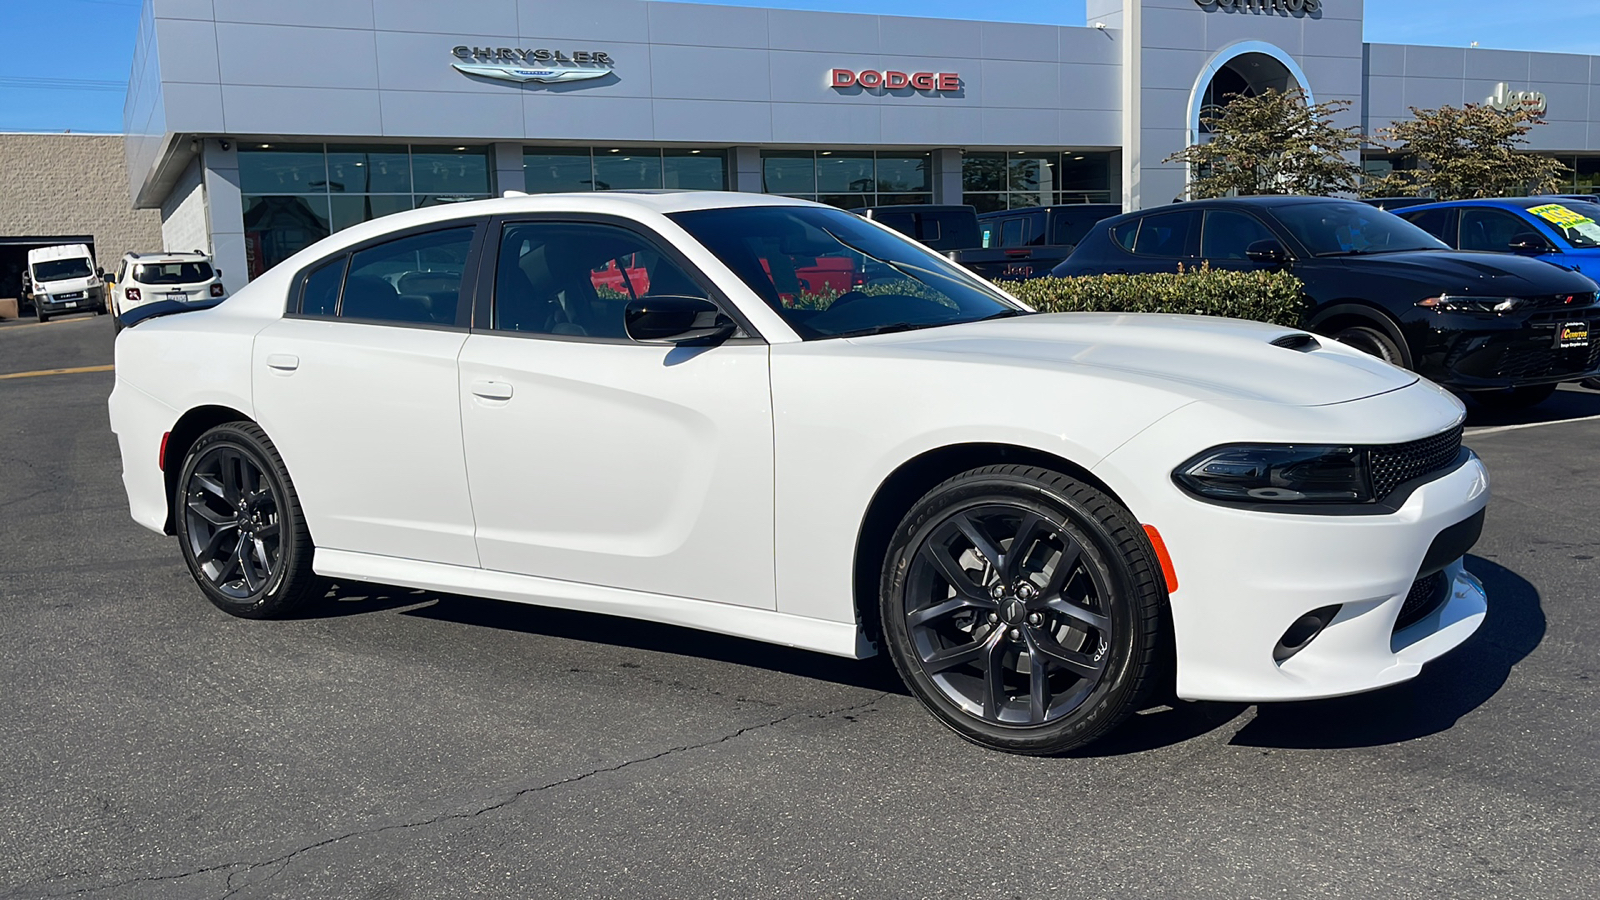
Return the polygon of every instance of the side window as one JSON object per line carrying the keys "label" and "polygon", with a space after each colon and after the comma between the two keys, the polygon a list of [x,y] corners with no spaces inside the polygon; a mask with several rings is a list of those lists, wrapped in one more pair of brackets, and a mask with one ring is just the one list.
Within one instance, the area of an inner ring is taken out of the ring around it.
{"label": "side window", "polygon": [[1112,237],[1114,242],[1123,249],[1131,252],[1134,248],[1135,241],[1141,220],[1136,218],[1119,224],[1112,229]]}
{"label": "side window", "polygon": [[1198,225],[1199,213],[1191,210],[1150,215],[1143,219],[1133,249],[1136,254],[1168,258],[1179,258],[1192,255],[1190,248],[1190,238]]}
{"label": "side window", "polygon": [[496,330],[581,337],[626,339],[623,312],[629,300],[652,296],[686,296],[709,299],[707,293],[677,265],[660,254],[646,239],[626,229],[604,224],[539,222],[506,224],[502,234],[496,273],[492,327]]}
{"label": "side window", "polygon": [[331,317],[335,315],[347,257],[341,256],[318,267],[305,276],[302,287],[299,310],[302,315]]}
{"label": "side window", "polygon": [[358,251],[351,256],[339,312],[340,317],[390,322],[453,325],[457,320],[461,286],[475,228],[467,226],[399,238]]}
{"label": "side window", "polygon": [[1027,244],[1034,246],[1041,246],[1045,244],[1047,214],[1043,209],[1029,214],[1027,218],[1028,225]]}
{"label": "side window", "polygon": [[1512,238],[1519,233],[1537,230],[1512,214],[1501,210],[1478,208],[1462,209],[1459,249],[1501,252],[1507,252]]}
{"label": "side window", "polygon": [[125,280],[125,274],[127,270],[128,262],[124,257],[119,263],[113,279],[119,284]]}
{"label": "side window", "polygon": [[1453,247],[1457,245],[1457,236],[1453,227],[1456,211],[1452,209],[1436,209],[1401,215],[1406,220]]}
{"label": "side window", "polygon": [[1274,235],[1252,216],[1246,213],[1230,210],[1206,210],[1200,257],[1207,259],[1232,260],[1247,260],[1246,250],[1253,242],[1274,239]]}
{"label": "side window", "polygon": [[1003,219],[1002,228],[1002,241],[1001,246],[1009,248],[1022,246],[1026,244],[1027,230],[1027,219],[1020,217]]}

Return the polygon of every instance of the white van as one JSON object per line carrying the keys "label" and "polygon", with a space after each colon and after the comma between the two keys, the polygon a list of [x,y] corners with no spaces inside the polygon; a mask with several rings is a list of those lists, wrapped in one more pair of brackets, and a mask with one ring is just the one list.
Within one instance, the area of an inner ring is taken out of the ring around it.
{"label": "white van", "polygon": [[70,244],[28,250],[27,268],[24,274],[24,291],[32,305],[40,322],[47,321],[52,315],[91,310],[101,315],[107,311],[102,269],[97,268],[86,244]]}

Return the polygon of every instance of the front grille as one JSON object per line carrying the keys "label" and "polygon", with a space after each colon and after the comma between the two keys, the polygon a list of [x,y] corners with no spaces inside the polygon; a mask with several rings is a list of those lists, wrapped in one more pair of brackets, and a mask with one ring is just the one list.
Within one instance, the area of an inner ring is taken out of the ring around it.
{"label": "front grille", "polygon": [[1369,465],[1375,499],[1382,500],[1399,485],[1446,468],[1458,458],[1464,427],[1459,424],[1450,430],[1427,438],[1400,444],[1374,446],[1369,449]]}
{"label": "front grille", "polygon": [[1600,342],[1592,342],[1587,352],[1582,348],[1559,348],[1554,346],[1554,331],[1534,342],[1525,341],[1506,347],[1496,367],[1496,374],[1514,381],[1568,375],[1579,375],[1592,371],[1600,362]]}
{"label": "front grille", "polygon": [[1596,297],[1595,293],[1580,293],[1576,294],[1569,294],[1547,295],[1521,298],[1523,310],[1569,309],[1585,309],[1594,305]]}
{"label": "front grille", "polygon": [[1399,631],[1419,621],[1437,608],[1448,597],[1448,587],[1444,572],[1437,572],[1414,581],[1404,601],[1395,625],[1394,630]]}

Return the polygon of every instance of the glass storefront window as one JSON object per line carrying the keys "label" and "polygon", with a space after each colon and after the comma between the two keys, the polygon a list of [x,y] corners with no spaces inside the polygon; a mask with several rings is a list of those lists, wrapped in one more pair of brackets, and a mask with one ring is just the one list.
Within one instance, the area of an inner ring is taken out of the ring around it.
{"label": "glass storefront window", "polygon": [[1596,193],[1600,186],[1600,157],[1579,157],[1571,161],[1574,170],[1573,177],[1574,193]]}
{"label": "glass storefront window", "polygon": [[261,143],[241,146],[237,153],[241,192],[248,194],[318,194],[327,192],[327,171],[322,145],[280,144]]}
{"label": "glass storefront window", "polygon": [[257,277],[273,266],[330,234],[329,200],[328,196],[274,196],[244,195],[242,199],[248,273],[251,278]]}
{"label": "glass storefront window", "polygon": [[599,152],[598,147],[594,157],[594,171],[595,189],[602,190],[657,189],[662,187],[661,160],[659,151],[614,149]]}
{"label": "glass storefront window", "polygon": [[410,194],[394,195],[355,195],[335,194],[330,199],[331,210],[330,225],[334,232],[386,215],[412,209],[414,204]]}
{"label": "glass storefront window", "polygon": [[525,150],[524,159],[525,190],[531,193],[545,193],[587,191],[595,188],[589,148],[539,148]]}
{"label": "glass storefront window", "polygon": [[863,193],[873,191],[876,184],[874,172],[874,159],[871,153],[855,154],[832,151],[819,151],[817,157],[817,189],[819,193]]}
{"label": "glass storefront window", "polygon": [[486,194],[490,192],[488,169],[488,154],[486,149],[461,147],[447,148],[414,146],[411,150],[414,192],[421,194]]}
{"label": "glass storefront window", "polygon": [[812,152],[784,151],[768,151],[763,153],[763,190],[767,193],[795,195],[812,194],[816,189],[815,158]]}
{"label": "glass storefront window", "polygon": [[964,154],[962,170],[965,202],[983,212],[1062,204],[1115,202],[1113,195],[1115,153],[1100,151],[1015,151],[1011,153],[973,152]]}
{"label": "glass storefront window", "polygon": [[725,151],[705,149],[669,149],[663,151],[663,187],[692,190],[727,190]]}
{"label": "glass storefront window", "polygon": [[867,207],[875,205],[874,195],[865,193],[845,193],[843,194],[821,194],[814,198],[818,202],[849,210]]}
{"label": "glass storefront window", "polygon": [[878,155],[876,161],[876,184],[878,192],[932,192],[931,153],[916,154]]}
{"label": "glass storefront window", "polygon": [[332,145],[328,150],[328,186],[331,193],[412,193],[411,162],[406,148],[389,146],[364,147]]}
{"label": "glass storefront window", "polygon": [[1007,160],[1004,153],[975,152],[963,155],[963,193],[986,192],[1005,192],[1007,188]]}
{"label": "glass storefront window", "polygon": [[414,197],[416,208],[422,208],[491,198],[489,194],[452,194],[419,194]]}

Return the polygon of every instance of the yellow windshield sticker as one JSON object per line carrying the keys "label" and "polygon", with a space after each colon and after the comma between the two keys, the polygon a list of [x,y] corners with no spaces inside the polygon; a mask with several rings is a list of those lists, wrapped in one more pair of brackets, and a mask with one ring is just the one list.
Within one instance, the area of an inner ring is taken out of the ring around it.
{"label": "yellow windshield sticker", "polygon": [[1587,223],[1591,223],[1595,221],[1559,204],[1549,204],[1529,208],[1529,212],[1552,223],[1565,228],[1574,228]]}

